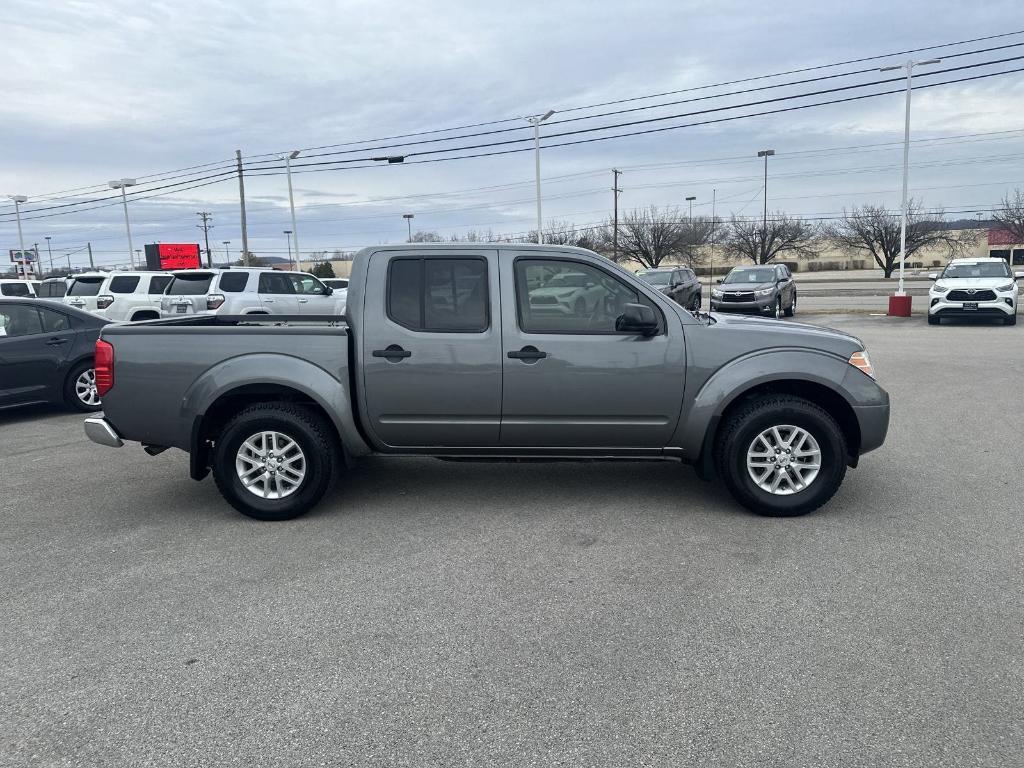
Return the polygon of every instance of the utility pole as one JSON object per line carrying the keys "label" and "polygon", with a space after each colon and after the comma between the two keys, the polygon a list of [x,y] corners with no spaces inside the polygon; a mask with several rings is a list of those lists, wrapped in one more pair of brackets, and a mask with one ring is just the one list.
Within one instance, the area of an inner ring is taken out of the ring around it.
{"label": "utility pole", "polygon": [[[90,270],[95,271],[95,268],[91,246],[91,242],[87,243],[88,254],[90,266]],[[70,262],[70,257],[69,260],[69,271],[71,267]]]}
{"label": "utility pole", "polygon": [[613,188],[612,188],[614,200],[613,229],[613,261],[618,262],[618,197],[621,191],[618,185],[618,179],[622,172],[617,169],[612,169],[613,175]]}
{"label": "utility pole", "polygon": [[766,149],[757,152],[757,156],[764,159],[764,185],[763,189],[764,193],[763,226],[762,228],[760,248],[759,263],[764,263],[767,246],[767,191],[768,169],[768,157],[775,155],[775,149]]}
{"label": "utility pole", "polygon": [[709,286],[713,285],[714,276],[713,272],[714,254],[717,222],[716,219],[716,198],[717,190],[713,188],[712,209],[711,213],[712,221],[711,242],[709,262]]}
{"label": "utility pole", "polygon": [[53,261],[51,245],[51,236],[45,236],[49,257],[49,270],[51,274],[53,271]]}
{"label": "utility pole", "polygon": [[210,248],[208,237],[209,228],[210,230],[214,226],[208,223],[213,215],[209,212],[202,211],[195,214],[201,217],[202,221],[201,225],[196,226],[204,231],[204,239],[207,258],[207,266],[212,268],[212,254]]}
{"label": "utility pole", "polygon": [[247,233],[246,215],[244,185],[241,149],[236,151],[237,170],[239,185],[240,206],[241,216],[242,256],[242,262],[244,266],[249,266],[249,257]]}

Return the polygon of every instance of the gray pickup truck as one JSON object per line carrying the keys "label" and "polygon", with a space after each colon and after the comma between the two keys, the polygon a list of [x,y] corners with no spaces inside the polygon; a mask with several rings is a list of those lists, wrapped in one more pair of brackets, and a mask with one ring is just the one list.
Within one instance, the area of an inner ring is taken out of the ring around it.
{"label": "gray pickup truck", "polygon": [[610,261],[582,248],[505,245],[427,245],[366,248],[355,257],[345,316],[209,316],[106,326],[96,346],[96,376],[104,413],[86,420],[85,431],[94,442],[119,448],[126,441],[140,442],[151,455],[173,446],[191,454],[191,477],[201,481],[211,470],[220,492],[238,511],[261,520],[288,520],[314,507],[342,471],[373,453],[484,460],[664,459],[691,464],[705,480],[720,476],[740,504],[760,514],[783,516],[807,513],[829,500],[859,456],[882,445],[889,422],[889,396],[877,383],[861,341],[840,332],[790,322],[692,313]]}

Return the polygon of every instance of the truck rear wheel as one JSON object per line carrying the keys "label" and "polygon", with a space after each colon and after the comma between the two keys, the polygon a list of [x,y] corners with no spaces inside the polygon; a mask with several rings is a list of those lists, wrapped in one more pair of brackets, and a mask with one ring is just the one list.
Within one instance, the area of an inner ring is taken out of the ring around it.
{"label": "truck rear wheel", "polygon": [[779,395],[761,397],[748,402],[728,417],[719,435],[716,446],[716,460],[718,469],[731,493],[738,502],[755,513],[768,516],[795,516],[808,513],[823,505],[835,494],[845,477],[847,449],[844,433],[831,415],[813,402],[795,396]]}
{"label": "truck rear wheel", "polygon": [[323,417],[306,407],[290,403],[260,403],[244,409],[229,422],[216,440],[212,468],[217,487],[226,500],[245,516],[267,521],[289,520],[302,515],[318,503],[331,485],[338,462],[337,446]]}

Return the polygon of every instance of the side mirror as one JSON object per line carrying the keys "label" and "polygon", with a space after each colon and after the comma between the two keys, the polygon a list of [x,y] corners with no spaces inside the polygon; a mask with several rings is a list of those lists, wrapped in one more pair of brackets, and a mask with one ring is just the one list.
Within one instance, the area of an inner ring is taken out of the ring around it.
{"label": "side mirror", "polygon": [[928,279],[934,280],[938,280],[939,274],[937,273],[933,272],[927,274]]}
{"label": "side mirror", "polygon": [[724,282],[724,278],[718,278],[716,281],[716,283],[721,284]]}
{"label": "side mirror", "polygon": [[617,332],[638,334],[645,336],[654,336],[658,331],[658,322],[654,310],[646,305],[629,303],[624,305],[622,314],[616,319],[615,328]]}
{"label": "side mirror", "polygon": [[332,287],[328,286],[324,286],[325,291],[324,295],[329,296],[333,294],[334,293],[334,289]]}

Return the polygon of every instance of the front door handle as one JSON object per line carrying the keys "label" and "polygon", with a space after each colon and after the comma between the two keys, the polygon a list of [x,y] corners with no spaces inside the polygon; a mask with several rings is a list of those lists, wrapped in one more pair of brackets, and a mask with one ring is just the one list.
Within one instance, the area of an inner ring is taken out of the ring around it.
{"label": "front door handle", "polygon": [[412,352],[405,350],[399,345],[393,344],[382,350],[372,350],[372,357],[382,357],[386,359],[390,362],[398,362],[402,359],[411,357]]}
{"label": "front door handle", "polygon": [[67,339],[57,338],[52,338],[45,343],[49,346],[56,346],[61,345],[67,343]]}
{"label": "front door handle", "polygon": [[305,298],[301,298],[297,300],[300,303],[308,303],[309,300]]}
{"label": "front door handle", "polygon": [[273,303],[275,300],[271,298],[265,298],[262,300],[266,303]]}
{"label": "front door handle", "polygon": [[530,344],[517,351],[509,351],[506,356],[511,359],[518,359],[528,363],[535,363],[536,361],[547,357],[547,353],[539,350]]}

